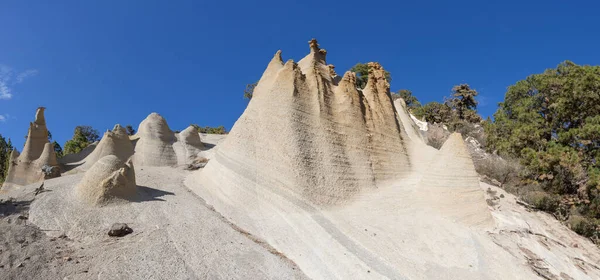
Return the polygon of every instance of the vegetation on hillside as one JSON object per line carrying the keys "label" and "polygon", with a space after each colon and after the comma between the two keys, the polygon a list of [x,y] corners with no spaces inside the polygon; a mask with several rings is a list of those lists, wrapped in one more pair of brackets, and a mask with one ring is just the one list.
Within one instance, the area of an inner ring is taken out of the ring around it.
{"label": "vegetation on hillside", "polygon": [[4,181],[6,177],[8,170],[9,165],[10,155],[13,149],[13,147],[10,138],[8,139],[4,138],[0,133],[0,186]]}
{"label": "vegetation on hillside", "polygon": [[248,99],[250,100],[253,96],[253,94],[254,90],[258,83],[258,81],[256,82],[251,84],[247,84],[245,89],[244,92],[244,98]]}
{"label": "vegetation on hillside", "polygon": [[[356,78],[357,86],[359,89],[363,89],[366,85],[368,81],[368,76],[369,72],[368,65],[365,63],[358,63],[349,70],[356,73]],[[385,77],[388,83],[391,83],[392,77],[391,79],[391,74],[387,71],[385,71]]]}
{"label": "vegetation on hillside", "polygon": [[63,153],[64,155],[69,154],[77,153],[96,141],[100,140],[100,137],[98,131],[90,126],[77,126],[74,131],[74,134],[71,140],[68,140],[65,144]]}
{"label": "vegetation on hillside", "polygon": [[404,100],[407,107],[411,113],[413,108],[421,107],[421,103],[418,100],[412,93],[410,90],[404,89],[402,89],[394,93],[391,94],[393,100],[395,100],[399,98],[401,98]]}
{"label": "vegetation on hillside", "polygon": [[494,121],[486,122],[487,150],[506,157],[516,157],[527,168],[520,173],[523,184],[535,190],[537,194],[531,202],[567,221],[576,232],[597,240],[600,236],[598,229],[600,218],[600,134],[600,66],[577,65],[566,60],[555,69],[549,69],[542,73],[529,76],[508,88],[505,98],[494,115]]}
{"label": "vegetation on hillside", "polygon": [[461,84],[453,87],[451,98],[445,98],[444,103],[435,102],[431,102],[424,105],[416,107],[411,112],[418,118],[426,121],[430,123],[437,123],[444,124],[453,130],[455,130],[466,123],[475,124],[480,123],[482,120],[476,111],[478,103],[475,98],[479,93],[475,90],[470,88],[469,84]]}
{"label": "vegetation on hillside", "polygon": [[191,126],[195,127],[198,131],[198,132],[208,134],[226,134],[228,133],[224,127],[225,126],[211,127],[210,126],[200,127],[199,125],[195,124],[191,124]]}
{"label": "vegetation on hillside", "polygon": [[124,128],[126,129],[128,135],[134,135],[136,132],[134,128],[133,129],[132,125],[128,125]]}

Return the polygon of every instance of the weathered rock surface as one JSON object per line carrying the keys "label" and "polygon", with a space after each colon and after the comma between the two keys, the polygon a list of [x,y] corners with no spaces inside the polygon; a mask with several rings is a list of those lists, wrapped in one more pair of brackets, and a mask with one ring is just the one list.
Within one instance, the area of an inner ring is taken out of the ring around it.
{"label": "weathered rock surface", "polygon": [[44,180],[47,174],[42,171],[43,166],[57,167],[58,173],[60,173],[56,156],[53,146],[48,139],[48,131],[46,125],[44,114],[45,107],[39,107],[36,112],[35,121],[30,123],[27,139],[23,149],[23,152],[19,154],[16,149],[12,151],[7,176],[3,186],[21,186]]}
{"label": "weathered rock surface", "polygon": [[81,181],[77,186],[76,190],[78,198],[83,202],[90,205],[102,206],[111,202],[120,201],[130,201],[135,199],[137,193],[135,175],[133,164],[130,159],[126,162],[113,155],[107,155],[96,162],[85,174]]}
{"label": "weathered rock surface", "polygon": [[[378,63],[369,63],[370,75],[365,90],[357,91],[355,74],[347,71],[341,80],[333,78],[330,69],[325,60],[325,53],[313,39],[310,43],[310,54],[296,63],[290,60],[284,64],[279,50],[272,59],[255,89],[252,100],[217,152],[216,158],[207,164],[204,174],[221,173],[217,169],[238,170],[238,175],[259,185],[269,186],[274,182],[280,182],[278,188],[283,188],[318,204],[335,204],[344,202],[366,189],[374,189],[378,183],[399,178],[409,170],[409,162],[403,139],[393,106],[383,68]],[[225,178],[223,183],[239,184]]]}
{"label": "weathered rock surface", "polygon": [[169,127],[165,119],[160,115],[156,113],[151,113],[148,117],[141,122],[136,133],[135,137],[137,140],[135,147],[134,161],[136,165],[145,166],[173,166],[177,165],[177,157],[173,148],[173,144],[177,140],[174,133]]}
{"label": "weathered rock surface", "polygon": [[198,159],[198,155],[203,151],[204,146],[201,140],[198,130],[193,126],[189,126],[184,130],[179,133],[175,134],[177,141],[173,145],[174,150],[177,156],[178,164],[190,164],[197,159]]}
{"label": "weathered rock surface", "polygon": [[125,161],[133,155],[134,151],[133,146],[125,129],[117,123],[111,131],[106,131],[100,141],[90,154],[86,157],[81,169],[86,170],[92,166],[99,160],[104,157],[110,155],[114,155],[122,161]]}
{"label": "weathered rock surface", "polygon": [[[206,166],[188,177],[186,184],[218,211],[245,230],[266,240],[300,266],[309,277],[332,279],[388,278],[393,279],[425,279],[441,275],[448,279],[458,278],[469,279],[509,277],[505,262],[499,261],[495,251],[486,249],[494,243],[468,234],[474,230],[484,230],[495,226],[463,142],[452,144],[441,152],[426,145],[417,125],[413,122],[400,99],[394,107],[383,68],[377,63],[369,63],[369,79],[364,90],[357,89],[355,73],[347,72],[341,78],[326,64],[324,51],[312,39],[309,54],[297,63],[283,61],[278,51],[269,64],[254,91],[252,100]],[[473,267],[479,260],[485,260],[487,267]],[[441,256],[435,261],[426,261],[432,256]],[[519,265],[508,262],[512,269]]]}

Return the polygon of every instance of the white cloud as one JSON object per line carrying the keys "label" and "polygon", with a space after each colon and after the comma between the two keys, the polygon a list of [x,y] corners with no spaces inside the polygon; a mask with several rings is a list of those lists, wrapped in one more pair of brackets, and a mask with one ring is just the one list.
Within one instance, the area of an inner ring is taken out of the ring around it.
{"label": "white cloud", "polygon": [[6,121],[8,118],[9,117],[7,113],[6,115],[0,115],[0,122],[6,122]]}
{"label": "white cloud", "polygon": [[12,98],[12,95],[11,90],[8,86],[6,82],[0,78],[0,100],[4,99],[7,100]]}
{"label": "white cloud", "polygon": [[38,70],[34,69],[30,69],[23,72],[22,72],[16,76],[16,84],[22,83],[26,78],[32,77],[38,74]]}
{"label": "white cloud", "polygon": [[[16,75],[12,68],[6,65],[0,64],[0,100],[7,100],[11,99],[13,95],[11,87],[17,84],[24,82],[24,80],[30,77],[34,76],[38,74],[38,70],[34,69],[30,69],[22,72]],[[6,120],[6,118],[3,119]]]}

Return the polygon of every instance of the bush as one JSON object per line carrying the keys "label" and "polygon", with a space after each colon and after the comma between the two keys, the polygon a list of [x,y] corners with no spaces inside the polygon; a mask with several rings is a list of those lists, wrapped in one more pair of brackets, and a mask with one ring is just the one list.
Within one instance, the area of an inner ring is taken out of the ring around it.
{"label": "bush", "polygon": [[77,153],[96,141],[100,140],[100,138],[97,130],[89,126],[77,126],[75,129],[73,138],[67,141],[64,146],[63,155]]}
{"label": "bush", "polygon": [[474,160],[475,170],[480,174],[496,180],[503,186],[507,184],[516,185],[519,181],[519,172],[522,168],[516,160],[512,159],[506,160],[494,155],[489,155],[480,159]]}
{"label": "bush", "polygon": [[560,202],[560,197],[557,195],[549,194],[543,191],[530,191],[532,192],[525,193],[522,197],[524,201],[532,205],[537,209],[548,212],[552,213],[558,210]]}
{"label": "bush", "polygon": [[427,121],[429,123],[443,123],[447,124],[452,123],[458,118],[455,113],[450,106],[444,103],[430,102],[423,106],[414,108],[412,112],[416,118]]}
{"label": "bush", "polygon": [[224,127],[225,126],[213,127],[208,126],[202,127],[201,127],[196,124],[192,124],[192,126],[196,128],[200,133],[213,134],[226,134],[228,133]]}
{"label": "bush", "polygon": [[580,216],[574,215],[569,218],[567,223],[572,230],[581,235],[590,238],[594,239],[598,238],[598,222],[594,219],[587,218]]}

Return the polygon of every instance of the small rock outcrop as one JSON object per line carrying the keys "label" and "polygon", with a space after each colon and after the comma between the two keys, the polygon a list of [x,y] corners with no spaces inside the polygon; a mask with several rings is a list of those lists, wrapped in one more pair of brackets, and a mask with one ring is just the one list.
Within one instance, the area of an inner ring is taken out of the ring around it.
{"label": "small rock outcrop", "polygon": [[53,166],[46,165],[42,166],[42,171],[44,175],[44,179],[50,179],[54,178],[59,177],[61,176],[60,169],[58,166]]}
{"label": "small rock outcrop", "polygon": [[125,201],[129,201],[135,198],[137,194],[137,188],[135,178],[135,173],[133,164],[131,160],[124,161],[115,155],[107,155],[98,160],[86,173],[76,188],[77,197],[83,202],[90,205],[101,206],[112,202]]}
{"label": "small rock outcrop", "polygon": [[60,175],[60,169],[54,149],[53,145],[48,141],[48,132],[44,115],[45,107],[39,107],[36,112],[35,121],[30,123],[26,142],[23,149],[23,152],[19,154],[16,149],[12,151],[9,166],[7,177],[3,186],[16,186],[25,185],[41,181],[48,178],[46,171],[49,167],[53,169],[51,177]]}

